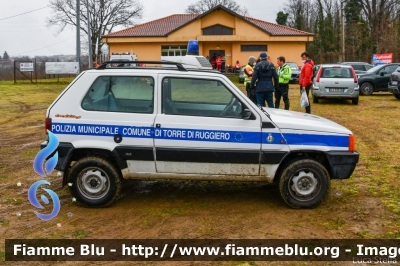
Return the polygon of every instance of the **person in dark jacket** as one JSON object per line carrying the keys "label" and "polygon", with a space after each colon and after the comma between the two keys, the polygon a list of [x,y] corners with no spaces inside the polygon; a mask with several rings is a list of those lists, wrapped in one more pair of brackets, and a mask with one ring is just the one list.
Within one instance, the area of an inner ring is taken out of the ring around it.
{"label": "person in dark jacket", "polygon": [[[257,105],[265,107],[265,101],[267,101],[269,107],[274,109],[273,97],[273,93],[275,89],[279,82],[278,76],[275,67],[273,63],[267,61],[267,55],[264,51],[260,55],[260,62],[255,66],[253,76],[250,87],[253,88],[255,83],[257,84],[256,91]],[[274,83],[272,82],[272,78],[274,78]]]}
{"label": "person in dark jacket", "polygon": [[[299,80],[300,88],[300,94],[304,91],[306,92],[307,96],[308,100],[309,98],[309,92],[311,88],[312,84],[312,80],[314,63],[310,58],[310,56],[308,52],[303,52],[301,55],[303,66],[302,66]],[[310,101],[309,100],[309,104],[305,109],[306,113],[311,113]]]}

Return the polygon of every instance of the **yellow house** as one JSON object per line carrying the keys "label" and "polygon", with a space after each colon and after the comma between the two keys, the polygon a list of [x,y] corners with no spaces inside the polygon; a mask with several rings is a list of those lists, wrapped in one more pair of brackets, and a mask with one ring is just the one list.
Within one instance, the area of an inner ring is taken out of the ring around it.
{"label": "yellow house", "polygon": [[161,60],[161,56],[180,56],[186,54],[187,45],[189,40],[199,40],[199,53],[204,56],[225,55],[226,59],[226,65],[234,65],[237,60],[243,65],[247,63],[249,56],[254,56],[258,59],[260,52],[266,52],[275,65],[277,56],[284,56],[287,62],[295,62],[301,64],[300,54],[306,50],[306,42],[313,42],[313,34],[288,27],[240,15],[218,4],[218,6],[200,15],[194,14],[177,14],[162,18],[102,36],[102,42],[108,44],[110,53],[121,53],[132,52],[136,54],[139,60]]}

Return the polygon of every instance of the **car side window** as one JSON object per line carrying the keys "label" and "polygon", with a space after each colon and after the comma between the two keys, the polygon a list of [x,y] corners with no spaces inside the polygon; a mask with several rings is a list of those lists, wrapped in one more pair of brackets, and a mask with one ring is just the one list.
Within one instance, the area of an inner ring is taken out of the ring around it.
{"label": "car side window", "polygon": [[241,118],[243,109],[242,104],[237,97],[232,94],[224,85],[224,84],[217,80],[169,77],[170,78],[164,78],[162,89],[162,110],[163,114],[197,116],[235,118]]}
{"label": "car side window", "polygon": [[353,65],[351,66],[355,69],[354,70],[364,71],[367,70],[364,65]]}
{"label": "car side window", "polygon": [[385,72],[386,70],[387,74],[391,74],[396,71],[396,70],[398,66],[399,65],[393,65],[385,67]]}
{"label": "car side window", "polygon": [[140,113],[153,113],[154,91],[154,81],[152,77],[132,76],[102,76],[97,78],[89,89],[82,102],[81,105],[83,109],[91,111],[106,111],[117,112]]}

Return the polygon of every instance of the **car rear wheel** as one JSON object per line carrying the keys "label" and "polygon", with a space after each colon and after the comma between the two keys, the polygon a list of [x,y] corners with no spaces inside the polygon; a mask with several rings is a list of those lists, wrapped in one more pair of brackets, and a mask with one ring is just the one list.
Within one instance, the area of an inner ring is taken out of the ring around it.
{"label": "car rear wheel", "polygon": [[373,84],[369,82],[366,82],[361,85],[360,91],[362,95],[370,95],[372,94],[374,90],[374,86]]}
{"label": "car rear wheel", "polygon": [[317,206],[325,196],[329,187],[329,175],[324,166],[314,160],[306,159],[293,161],[287,165],[280,178],[279,186],[281,195],[284,201],[290,206],[294,208],[311,208]]}
{"label": "car rear wheel", "polygon": [[352,104],[357,105],[359,101],[359,100],[358,96],[357,98],[353,98],[352,100]]}
{"label": "car rear wheel", "polygon": [[70,190],[73,196],[81,203],[90,207],[104,207],[110,205],[117,197],[121,188],[121,177],[119,172],[115,166],[107,160],[99,157],[86,157],[77,161],[72,167],[69,176]]}
{"label": "car rear wheel", "polygon": [[394,94],[394,96],[395,98],[400,100],[400,94]]}

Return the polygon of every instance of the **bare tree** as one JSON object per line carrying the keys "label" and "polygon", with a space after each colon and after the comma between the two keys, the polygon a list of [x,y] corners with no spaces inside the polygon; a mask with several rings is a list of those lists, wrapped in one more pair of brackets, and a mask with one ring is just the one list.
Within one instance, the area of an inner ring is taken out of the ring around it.
{"label": "bare tree", "polygon": [[235,2],[237,1],[231,0],[199,0],[194,4],[190,4],[185,11],[186,13],[193,14],[201,14],[213,8],[218,5],[221,5],[239,14],[244,16],[248,15],[248,11],[246,7],[242,7]]}
{"label": "bare tree", "polygon": [[[101,48],[102,44],[101,40],[101,36],[109,33],[118,26],[124,26],[126,27],[134,25],[138,19],[142,18],[143,7],[141,3],[135,0],[80,0],[81,5],[80,14],[81,21],[80,28],[87,35],[87,25],[88,21],[87,14],[87,9],[89,10],[91,35],[93,56],[101,52]],[[58,26],[58,33],[62,32],[68,26],[76,27],[76,0],[51,0],[49,5],[53,12],[52,16],[47,18],[47,27]]]}
{"label": "bare tree", "polygon": [[379,50],[383,49],[382,44],[383,39],[386,37],[385,35],[391,27],[392,23],[399,18],[400,14],[399,9],[400,4],[400,0],[357,0],[361,5],[363,12],[370,27],[372,37],[372,41],[375,47],[373,50]]}

